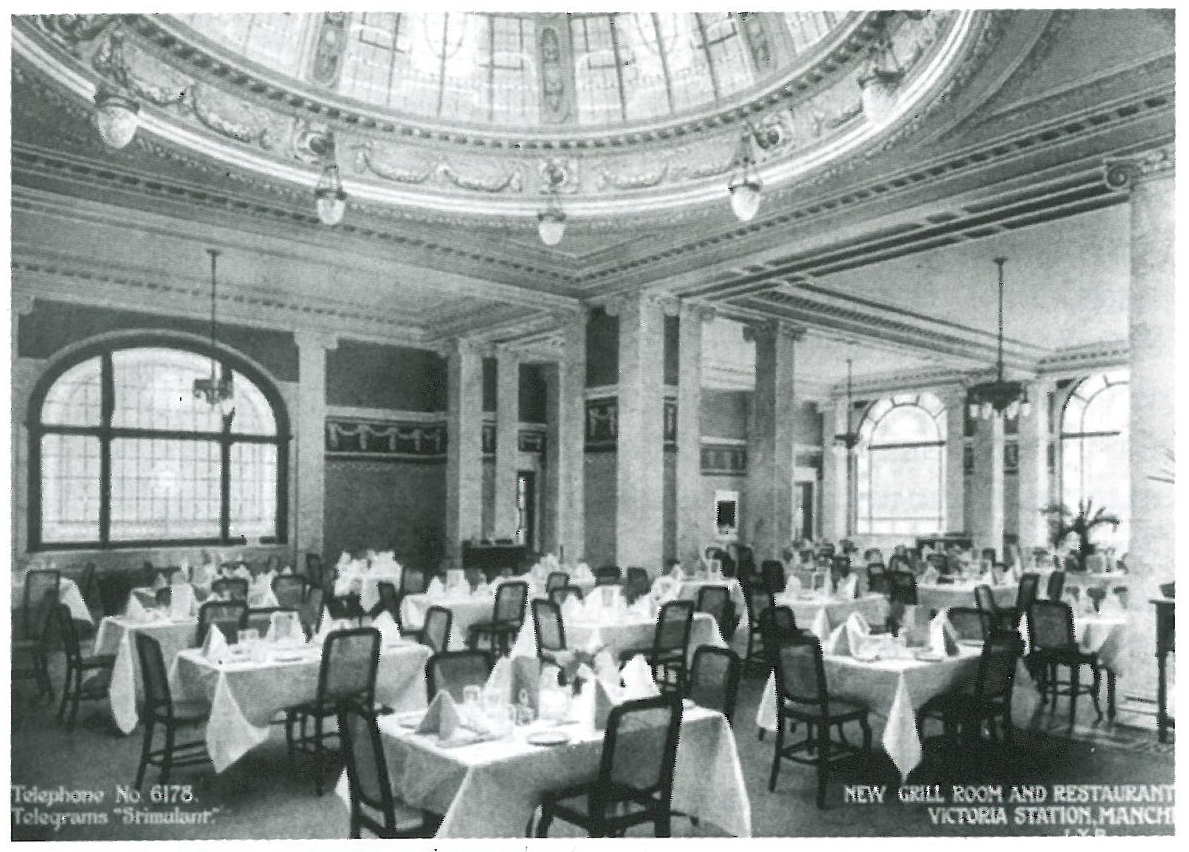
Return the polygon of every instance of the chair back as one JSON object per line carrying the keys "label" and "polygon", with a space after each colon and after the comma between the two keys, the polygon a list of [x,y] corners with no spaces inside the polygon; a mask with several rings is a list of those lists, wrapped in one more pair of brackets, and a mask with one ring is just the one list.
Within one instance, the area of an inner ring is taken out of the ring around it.
{"label": "chair back", "polygon": [[556,588],[560,588],[569,584],[569,575],[563,571],[555,571],[549,573],[546,580],[545,590],[547,594]]}
{"label": "chair back", "polygon": [[437,606],[432,606],[427,609],[422,630],[420,634],[420,642],[436,653],[445,652],[448,648],[453,616],[452,610]]}
{"label": "chair back", "polygon": [[917,605],[918,600],[916,576],[911,571],[895,571],[889,573],[889,579],[891,592],[890,597],[891,602],[907,605]]}
{"label": "chair back", "polygon": [[741,579],[746,578],[750,578],[756,574],[756,567],[753,549],[749,546],[745,545],[738,545],[736,552],[736,575]]}
{"label": "chair back", "polygon": [[787,606],[769,607],[761,612],[758,621],[758,627],[761,635],[766,661],[770,662],[771,649],[777,648],[798,632],[795,622],[795,617],[791,609]]}
{"label": "chair back", "polygon": [[610,585],[619,584],[621,577],[621,572],[618,566],[612,565],[606,565],[595,569],[596,585]]}
{"label": "chair back", "polygon": [[750,583],[743,586],[743,590],[750,624],[757,626],[760,622],[760,615],[766,610],[774,606],[774,597],[766,588]]}
{"label": "chair back", "polygon": [[831,570],[834,575],[844,575],[850,572],[851,560],[849,556],[845,555],[836,555],[831,558]]}
{"label": "chair back", "polygon": [[568,597],[577,597],[580,601],[585,599],[581,588],[573,585],[567,585],[551,590],[548,594],[549,599],[559,607],[563,605]]}
{"label": "chair back", "polygon": [[548,599],[534,599],[531,603],[532,616],[538,651],[557,651],[566,649],[564,627],[560,607]]}
{"label": "chair back", "polygon": [[490,676],[493,666],[490,654],[485,650],[468,649],[464,650],[436,652],[426,662],[427,699],[431,702],[441,690],[446,690],[457,703],[463,703],[464,687],[474,685],[483,687]]}
{"label": "chair back", "polygon": [[1075,645],[1072,611],[1069,605],[1063,601],[1037,600],[1027,610],[1028,621],[1029,643],[1033,652],[1054,649],[1067,649]]}
{"label": "chair back", "polygon": [[641,567],[631,566],[627,568],[625,591],[625,595],[629,602],[649,593],[651,589],[651,583],[647,570]]}
{"label": "chair back", "polygon": [[742,666],[740,658],[733,650],[709,645],[701,645],[695,650],[689,674],[687,697],[700,706],[722,712],[730,724],[733,718]]}
{"label": "chair back", "polygon": [[948,573],[949,567],[946,554],[938,552],[934,552],[926,555],[926,564],[937,569],[938,572],[943,574]]}
{"label": "chair back", "polygon": [[321,555],[314,553],[305,553],[304,575],[311,586],[321,588],[324,572],[324,565]]}
{"label": "chair back", "polygon": [[62,644],[62,647],[68,662],[76,667],[82,657],[77,629],[70,610],[67,605],[59,603],[55,605],[52,611]]}
{"label": "chair back", "polygon": [[686,600],[675,600],[667,602],[661,606],[654,635],[653,646],[654,654],[667,651],[684,650],[688,645],[694,610],[694,602]]}
{"label": "chair back", "polygon": [[778,644],[765,643],[765,653],[775,674],[777,697],[791,703],[812,707],[825,716],[828,694],[822,652],[819,639],[811,633],[799,632],[785,638]]}
{"label": "chair back", "polygon": [[1017,591],[1017,595],[1015,607],[1018,613],[1025,613],[1038,596],[1039,582],[1039,575],[1034,572],[1025,572],[1021,575]]}
{"label": "chair back", "polygon": [[204,643],[208,630],[213,626],[221,630],[229,645],[238,642],[238,631],[244,628],[247,622],[248,607],[246,601],[238,600],[208,600],[199,609],[196,643],[200,646]]}
{"label": "chair back", "polygon": [[992,547],[983,548],[980,553],[980,559],[989,561],[993,565],[997,560],[997,553],[996,548]]}
{"label": "chair back", "polygon": [[249,582],[246,578],[238,577],[231,578],[221,578],[213,581],[211,585],[212,594],[230,600],[247,602],[249,592]]}
{"label": "chair back", "polygon": [[867,565],[868,590],[873,593],[886,594],[890,593],[890,585],[888,573],[883,564],[878,562]]}
{"label": "chair back", "polygon": [[25,635],[31,637],[44,626],[45,615],[58,603],[60,582],[60,571],[53,569],[31,569],[26,572],[22,607]]}
{"label": "chair back", "polygon": [[947,618],[960,639],[976,641],[981,641],[985,640],[994,623],[993,614],[980,608],[972,607],[950,607],[947,611]]}
{"label": "chair back", "polygon": [[696,611],[710,613],[718,625],[721,635],[725,638],[729,638],[729,629],[734,621],[734,606],[731,600],[729,587],[720,585],[706,585],[699,588],[696,606]]}
{"label": "chair back", "polygon": [[272,580],[272,589],[279,606],[289,608],[299,608],[304,601],[308,588],[308,584],[304,577],[293,575],[279,575]]}
{"label": "chair back", "polygon": [[400,597],[395,584],[388,581],[379,581],[377,584],[378,602],[382,611],[387,611],[400,626]]}
{"label": "chair back", "polygon": [[337,703],[344,700],[358,699],[367,707],[372,707],[373,703],[381,640],[379,631],[371,627],[358,627],[353,629],[331,631],[325,638],[320,666],[317,698],[320,703]]}
{"label": "chair back", "polygon": [[590,812],[600,814],[606,813],[609,796],[626,787],[654,798],[661,807],[667,809],[671,804],[673,774],[682,712],[681,696],[675,693],[645,699],[623,702],[611,710],[607,720],[597,781],[590,793]]}
{"label": "chair back", "polygon": [[783,564],[776,560],[764,560],[761,565],[761,579],[764,589],[772,595],[783,593],[786,588],[786,581]]}
{"label": "chair back", "polygon": [[87,562],[79,577],[79,585],[80,593],[88,607],[92,607],[101,605],[99,590],[96,578],[96,567],[94,562]]}
{"label": "chair back", "polygon": [[400,590],[402,595],[409,594],[421,594],[425,593],[428,587],[428,582],[424,570],[413,568],[404,568],[401,573],[401,586]]}
{"label": "chair back", "polygon": [[159,642],[144,631],[135,631],[133,635],[140,665],[144,696],[141,719],[152,718],[158,709],[164,710],[167,714],[172,714],[172,700],[168,680],[168,676]]}
{"label": "chair back", "polygon": [[315,635],[320,627],[324,608],[324,589],[319,586],[312,586],[309,590],[300,610],[300,615],[303,626],[308,636]]}
{"label": "chair back", "polygon": [[338,707],[338,727],[346,769],[351,811],[354,819],[364,821],[373,831],[379,826],[363,812],[362,805],[379,812],[383,821],[382,827],[390,832],[395,826],[395,809],[384,752],[374,709],[355,701],[344,701]]}
{"label": "chair back", "polygon": [[272,607],[248,608],[246,622],[246,629],[255,629],[261,637],[265,636],[270,628],[273,614],[277,612],[293,612],[301,621],[301,615],[298,607],[291,607],[280,606]]}
{"label": "chair back", "polygon": [[974,590],[975,604],[978,609],[987,613],[993,616],[998,613],[998,607],[995,601],[992,590],[988,584],[978,584]]}
{"label": "chair back", "polygon": [[1022,653],[1022,641],[1016,631],[995,629],[989,632],[984,643],[975,684],[975,693],[985,698],[1004,699],[1010,708],[1010,698],[1017,661]]}
{"label": "chair back", "polygon": [[528,584],[523,581],[503,582],[498,588],[496,594],[493,613],[493,621],[504,624],[519,624],[523,622],[528,594]]}
{"label": "chair back", "polygon": [[1065,571],[1061,570],[1054,570],[1048,577],[1046,592],[1047,599],[1051,601],[1057,601],[1061,599],[1065,584]]}

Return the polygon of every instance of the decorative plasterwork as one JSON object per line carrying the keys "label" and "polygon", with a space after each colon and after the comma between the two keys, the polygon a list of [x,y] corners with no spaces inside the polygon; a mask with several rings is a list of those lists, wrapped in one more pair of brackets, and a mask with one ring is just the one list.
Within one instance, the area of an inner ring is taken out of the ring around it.
{"label": "decorative plasterwork", "polygon": [[1103,179],[1107,187],[1113,190],[1128,189],[1136,183],[1153,178],[1171,176],[1175,169],[1174,145],[1170,144],[1165,146],[1142,152],[1132,156],[1119,158],[1107,158],[1104,162]]}
{"label": "decorative plasterwork", "polygon": [[408,422],[396,420],[382,421],[367,421],[328,417],[325,426],[326,458],[383,458],[401,461],[440,461],[445,459],[447,432],[445,423]]}

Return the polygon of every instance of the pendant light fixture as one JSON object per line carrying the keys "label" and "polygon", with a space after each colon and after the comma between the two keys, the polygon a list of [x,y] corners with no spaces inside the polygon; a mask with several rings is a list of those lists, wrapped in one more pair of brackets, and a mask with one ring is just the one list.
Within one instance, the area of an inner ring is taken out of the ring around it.
{"label": "pendant light fixture", "polygon": [[1005,380],[1003,352],[1004,328],[1003,307],[1004,289],[1003,266],[1008,258],[998,256],[994,261],[998,268],[998,324],[996,376],[994,380],[977,384],[969,390],[967,400],[969,417],[988,420],[994,417],[1005,415],[1009,418],[1014,418],[1021,413],[1028,417],[1032,409],[1026,386],[1022,382]]}
{"label": "pendant light fixture", "polygon": [[219,408],[224,417],[233,416],[235,405],[233,378],[230,369],[224,364],[220,370],[217,357],[217,321],[216,316],[217,294],[217,281],[216,268],[219,250],[211,248],[207,248],[211,263],[211,319],[210,323],[211,355],[209,376],[196,378],[193,383],[193,396],[197,399],[203,399],[209,406]]}
{"label": "pendant light fixture", "polygon": [[757,213],[761,200],[763,184],[758,175],[754,172],[755,158],[753,145],[757,132],[750,122],[745,121],[733,162],[734,170],[728,183],[728,189],[732,211],[741,222],[750,222]]}
{"label": "pendant light fixture", "polygon": [[317,215],[323,224],[333,227],[343,219],[346,208],[347,193],[343,189],[336,157],[335,141],[332,133],[328,133],[324,158],[323,170],[314,192]]}
{"label": "pendant light fixture", "polygon": [[847,358],[846,429],[844,433],[836,434],[834,438],[836,444],[843,446],[846,450],[851,451],[858,446],[860,439],[860,434],[852,429],[853,396],[852,391],[852,358]]}
{"label": "pendant light fixture", "polygon": [[100,83],[94,97],[95,108],[93,122],[104,144],[113,151],[123,149],[131,142],[139,126],[140,104],[130,96],[129,76],[123,53],[123,33],[118,27],[113,30],[109,39],[109,55],[106,62],[107,79]]}
{"label": "pendant light fixture", "polygon": [[545,209],[538,213],[538,233],[543,243],[548,246],[555,246],[559,244],[564,235],[567,220],[566,213],[562,210],[559,197],[559,190],[565,179],[565,173],[555,162],[548,162],[545,166],[545,178],[548,195]]}

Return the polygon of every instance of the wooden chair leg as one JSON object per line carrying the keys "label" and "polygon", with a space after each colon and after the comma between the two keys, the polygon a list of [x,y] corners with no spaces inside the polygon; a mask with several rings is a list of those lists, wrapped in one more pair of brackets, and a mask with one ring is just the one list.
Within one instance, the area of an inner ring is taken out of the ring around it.
{"label": "wooden chair leg", "polygon": [[72,731],[74,727],[79,707],[81,697],[82,677],[82,669],[77,669],[75,674],[71,707],[66,727],[68,731]]}
{"label": "wooden chair leg", "polygon": [[1110,668],[1106,669],[1107,677],[1107,692],[1108,712],[1107,710],[1108,719],[1113,720],[1116,715],[1116,676],[1114,671]]}
{"label": "wooden chair leg", "polygon": [[175,732],[174,724],[167,722],[165,728],[165,751],[163,755],[160,779],[160,784],[168,784],[171,772],[174,748]]}
{"label": "wooden chair leg", "polygon": [[819,809],[825,809],[825,798],[828,780],[829,734],[829,725],[824,723],[819,726],[819,751],[817,768],[818,776],[816,803]]}
{"label": "wooden chair leg", "polygon": [[63,692],[61,701],[58,709],[57,716],[59,723],[64,722],[65,710],[69,693],[69,686],[72,675],[72,668],[68,661],[65,677],[63,681]]}
{"label": "wooden chair leg", "polygon": [[150,717],[144,721],[144,729],[142,749],[134,787],[139,790],[142,786],[151,751],[152,739],[154,727],[154,720]]}
{"label": "wooden chair leg", "polygon": [[1069,666],[1070,672],[1070,693],[1069,728],[1073,729],[1076,719],[1076,706],[1079,687],[1079,666],[1075,664]]}
{"label": "wooden chair leg", "polygon": [[323,720],[321,715],[317,715],[314,720],[315,737],[314,748],[314,777],[315,791],[317,796],[322,796],[323,792],[323,769],[324,751],[322,726]]}
{"label": "wooden chair leg", "polygon": [[773,762],[770,770],[770,774],[768,786],[769,792],[774,792],[780,767],[780,762],[782,758],[782,753],[784,737],[784,728],[782,715],[778,709],[776,733],[775,737]]}
{"label": "wooden chair leg", "polygon": [[1101,684],[1101,669],[1096,665],[1092,667],[1092,690],[1091,694],[1092,702],[1096,712],[1098,721],[1104,717],[1101,709],[1099,700]]}

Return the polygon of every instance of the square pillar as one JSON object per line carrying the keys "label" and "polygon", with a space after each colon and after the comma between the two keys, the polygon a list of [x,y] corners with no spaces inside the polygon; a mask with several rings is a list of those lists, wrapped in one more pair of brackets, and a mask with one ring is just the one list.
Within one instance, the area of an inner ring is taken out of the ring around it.
{"label": "square pillar", "polygon": [[337,335],[316,331],[298,330],[295,335],[299,358],[298,408],[295,419],[297,443],[295,550],[300,565],[304,563],[304,554],[312,552],[331,559],[334,555],[323,553],[323,538],[325,491],[326,415],[326,353],[337,348]]}
{"label": "square pillar", "polygon": [[1030,412],[1026,415],[1021,411],[1018,420],[1018,508],[1017,532],[1021,553],[1027,553],[1031,548],[1048,546],[1047,523],[1040,510],[1049,502],[1050,489],[1047,457],[1048,435],[1048,397],[1054,386],[1051,380],[1043,381],[1028,386],[1028,395],[1032,403]]}
{"label": "square pillar", "polygon": [[557,362],[542,369],[547,388],[544,507],[548,518],[542,527],[542,548],[571,563],[584,558],[585,542],[585,422],[586,340],[587,311],[583,309],[563,319],[561,334],[561,355]]}
{"label": "square pillar", "polygon": [[999,554],[1003,548],[1004,512],[1004,417],[996,415],[989,420],[979,420],[973,442],[974,460],[974,472],[971,493],[967,495],[971,504],[972,534],[976,548],[994,547]]}
{"label": "square pillar", "polygon": [[519,384],[520,360],[519,355],[506,347],[499,347],[496,354],[497,362],[497,397],[494,502],[494,533],[497,538],[513,538],[518,529],[519,521],[517,502],[517,480],[519,465]]}
{"label": "square pillar", "polygon": [[470,341],[458,339],[450,345],[447,355],[447,429],[445,550],[447,567],[461,567],[461,542],[481,534],[482,496],[482,439],[482,359],[479,349]]}
{"label": "square pillar", "polygon": [[684,564],[696,564],[703,544],[712,538],[704,521],[710,507],[703,505],[703,486],[701,468],[701,418],[703,325],[713,318],[713,311],[697,303],[683,302],[680,307],[679,324],[679,369],[677,417],[676,503],[677,509],[677,558]]}
{"label": "square pillar", "polygon": [[849,492],[848,479],[848,454],[845,447],[835,442],[835,435],[843,433],[846,429],[845,420],[846,403],[842,400],[836,400],[824,407],[823,426],[823,459],[821,513],[821,538],[825,541],[837,541],[847,535],[847,525]]}

